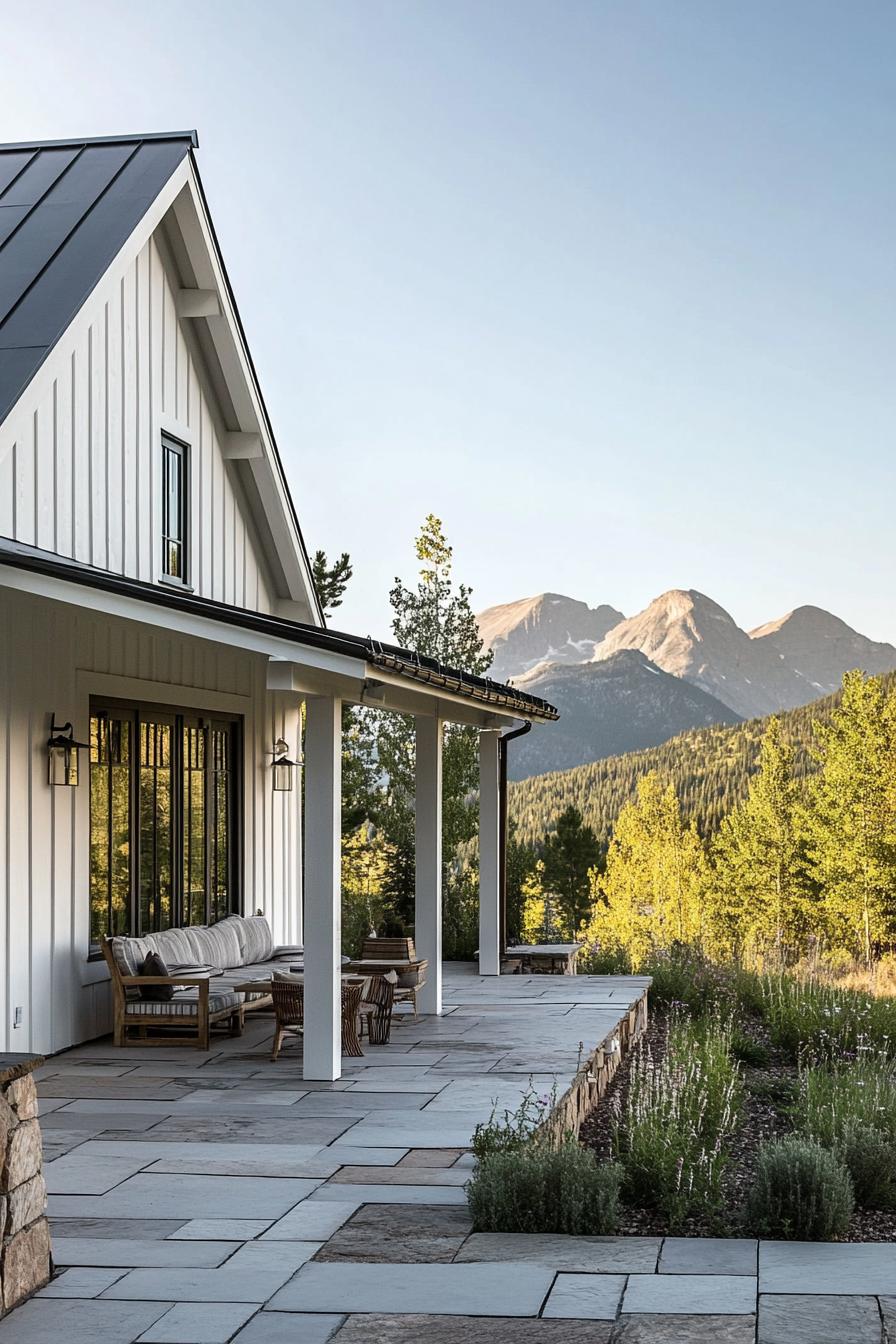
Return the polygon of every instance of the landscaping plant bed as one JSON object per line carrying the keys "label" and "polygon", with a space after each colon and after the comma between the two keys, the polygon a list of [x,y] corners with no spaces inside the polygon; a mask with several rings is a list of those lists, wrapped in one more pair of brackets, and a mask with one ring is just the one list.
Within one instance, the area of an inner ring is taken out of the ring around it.
{"label": "landscaping plant bed", "polygon": [[[602,1164],[621,1163],[618,1232],[636,1235],[811,1237],[818,1240],[889,1241],[896,1239],[896,1043],[896,1002],[787,977],[727,976],[714,966],[704,980],[701,963],[691,955],[688,970],[693,982],[683,989],[677,973],[667,985],[661,972],[656,979],[647,1031],[622,1062],[607,1091],[581,1127],[580,1141]],[[770,1191],[766,1210],[759,1190]]]}

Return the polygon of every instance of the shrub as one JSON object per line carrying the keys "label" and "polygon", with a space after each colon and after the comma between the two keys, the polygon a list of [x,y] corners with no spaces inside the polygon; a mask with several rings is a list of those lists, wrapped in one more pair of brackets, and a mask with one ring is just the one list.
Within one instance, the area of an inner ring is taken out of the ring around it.
{"label": "shrub", "polygon": [[497,1152],[483,1158],[466,1189],[475,1232],[553,1233],[575,1235],[609,1235],[617,1226],[621,1169],[614,1163],[600,1163],[592,1153],[570,1138],[554,1147],[536,1141],[514,1151]]}
{"label": "shrub", "polygon": [[765,1046],[747,1033],[738,1028],[733,1028],[731,1035],[730,1047],[732,1058],[750,1067],[759,1069],[767,1067],[769,1062],[769,1053]]}
{"label": "shrub", "polygon": [[854,1205],[853,1189],[848,1171],[837,1156],[814,1141],[793,1136],[764,1145],[760,1152],[753,1184],[748,1197],[746,1215],[751,1235],[781,1239],[824,1241],[838,1239],[846,1234]]}
{"label": "shrub", "polygon": [[884,1055],[861,1046],[855,1062],[841,1062],[829,1067],[819,1065],[802,1070],[794,1113],[795,1123],[800,1130],[826,1147],[836,1148],[847,1129],[858,1124],[876,1130],[896,1142],[896,1066]]}
{"label": "shrub", "polygon": [[614,1149],[624,1168],[624,1190],[634,1201],[659,1208],[672,1226],[679,1226],[689,1214],[711,1214],[718,1208],[730,1137],[737,1122],[741,1093],[738,1071],[730,1056],[728,1030],[717,1018],[692,1022],[679,1019],[672,1022],[663,1059],[656,1061],[647,1045],[638,1049],[633,1059],[628,1094],[615,1120]]}
{"label": "shrub", "polygon": [[818,1066],[803,1070],[794,1111],[795,1124],[804,1134],[838,1154],[850,1172],[857,1202],[870,1207],[892,1207],[896,1193],[896,1067],[882,1052],[872,1052],[860,1044],[857,1061],[838,1064],[830,1067]]}
{"label": "shrub", "polygon": [[531,1142],[549,1114],[556,1099],[556,1084],[552,1095],[538,1096],[531,1080],[515,1111],[505,1110],[499,1119],[495,1104],[488,1122],[476,1124],[471,1144],[474,1155],[480,1160],[493,1154],[519,1151]]}
{"label": "shrub", "polygon": [[696,1017],[733,1000],[733,985],[730,971],[710,961],[698,948],[685,944],[674,944],[670,949],[654,950],[639,969],[639,973],[651,976],[653,981],[649,991],[650,1006],[684,1006]]}
{"label": "shrub", "polygon": [[626,949],[619,947],[602,947],[596,943],[592,946],[587,946],[577,962],[578,973],[582,974],[615,976],[632,974],[632,964],[630,955]]}
{"label": "shrub", "polygon": [[870,994],[836,987],[813,980],[774,975],[763,980],[764,1014],[773,1042],[788,1052],[792,1059],[808,1058],[814,1061],[835,1060],[855,1053],[862,1044],[869,1044],[892,1056],[896,1051],[896,999],[876,998]]}
{"label": "shrub", "polygon": [[850,1175],[856,1200],[861,1205],[877,1209],[890,1209],[896,1205],[896,1146],[885,1134],[869,1126],[854,1122],[847,1128],[841,1137],[837,1150]]}

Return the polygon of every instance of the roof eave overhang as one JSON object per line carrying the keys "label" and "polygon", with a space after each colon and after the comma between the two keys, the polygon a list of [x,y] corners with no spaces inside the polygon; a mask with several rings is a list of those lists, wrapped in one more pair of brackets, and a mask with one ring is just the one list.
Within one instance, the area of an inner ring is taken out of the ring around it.
{"label": "roof eave overhang", "polygon": [[459,682],[451,670],[421,666],[409,655],[404,665],[392,650],[387,659],[375,653],[371,642],[312,628],[303,629],[294,623],[175,592],[162,585],[152,587],[6,543],[0,556],[0,585],[54,601],[263,655],[269,660],[267,689],[307,695],[334,694],[349,702],[498,729],[520,720],[552,720],[558,712],[543,702],[528,702],[511,688],[492,683]]}

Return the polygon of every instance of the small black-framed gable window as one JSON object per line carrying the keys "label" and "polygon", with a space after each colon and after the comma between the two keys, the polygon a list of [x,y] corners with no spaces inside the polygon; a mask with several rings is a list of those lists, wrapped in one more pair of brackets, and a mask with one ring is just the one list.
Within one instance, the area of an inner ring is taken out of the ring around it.
{"label": "small black-framed gable window", "polygon": [[169,436],[162,435],[162,576],[167,580],[182,584],[188,584],[188,447]]}

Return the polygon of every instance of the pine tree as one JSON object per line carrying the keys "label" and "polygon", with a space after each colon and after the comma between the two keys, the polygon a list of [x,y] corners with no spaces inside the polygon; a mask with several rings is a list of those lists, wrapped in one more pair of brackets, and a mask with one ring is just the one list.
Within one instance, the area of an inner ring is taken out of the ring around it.
{"label": "pine tree", "polygon": [[576,937],[590,910],[590,872],[598,862],[600,854],[598,843],[591,828],[583,824],[582,814],[577,808],[570,806],[558,817],[555,832],[545,838],[543,858],[545,887],[548,891],[556,896],[561,916],[571,937]]}
{"label": "pine tree", "polygon": [[341,605],[343,595],[353,572],[353,567],[348,553],[344,552],[331,564],[323,550],[317,550],[312,559],[312,578],[325,619]]}
{"label": "pine tree", "polygon": [[857,671],[845,675],[841,702],[827,724],[818,724],[816,755],[819,771],[812,781],[805,817],[812,872],[820,887],[831,940],[860,955],[869,966],[879,943],[896,938],[896,695],[886,695],[880,680]]}
{"label": "pine tree", "polygon": [[793,770],[794,750],[783,740],[779,718],[769,718],[761,746],[759,771],[750,782],[747,798],[723,820],[713,848],[715,864],[710,902],[717,936],[725,952],[739,958],[748,946],[755,951],[773,947],[779,960],[794,950],[812,907],[803,833],[800,826],[800,789]]}
{"label": "pine tree", "polygon": [[[460,671],[481,675],[491,663],[491,651],[485,651],[470,602],[471,590],[464,584],[455,585],[452,569],[452,550],[445,539],[440,520],[428,514],[414,545],[420,568],[417,586],[411,589],[396,578],[390,597],[393,613],[392,629],[396,642]],[[446,725],[443,742],[443,858],[447,867],[459,846],[477,834],[477,810],[473,799],[478,786],[478,735],[476,730],[459,725]],[[382,820],[391,841],[400,847],[412,843],[414,826],[415,765],[414,722],[410,716],[382,713],[378,715],[377,751],[380,764],[388,777],[387,799]]]}

